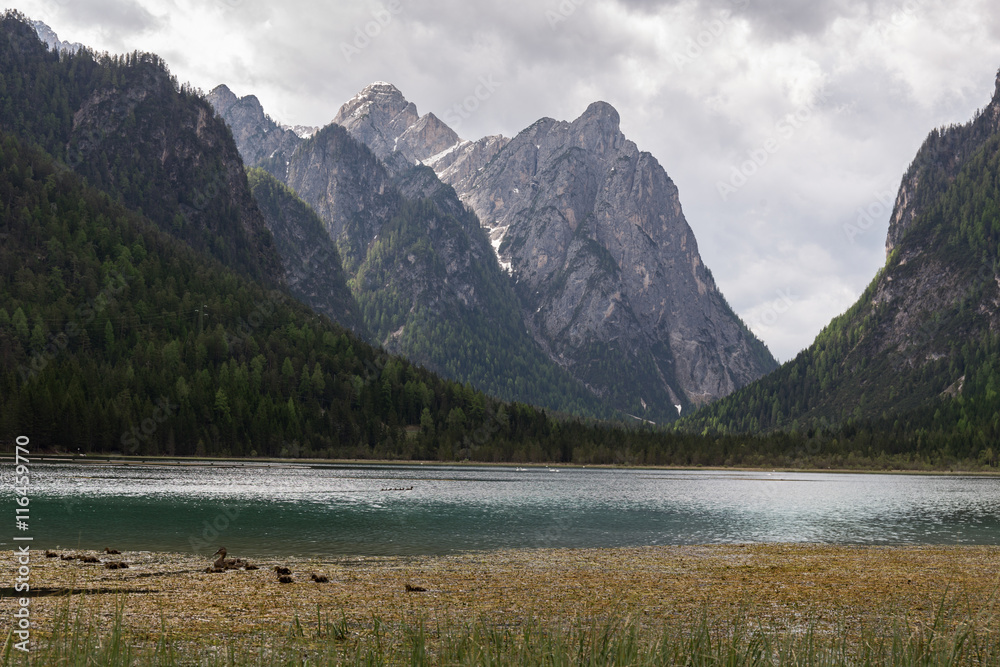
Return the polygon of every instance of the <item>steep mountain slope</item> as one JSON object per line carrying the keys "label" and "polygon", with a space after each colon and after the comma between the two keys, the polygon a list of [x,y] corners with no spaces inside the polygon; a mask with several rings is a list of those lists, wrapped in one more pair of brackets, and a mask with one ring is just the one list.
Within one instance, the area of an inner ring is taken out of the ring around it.
{"label": "steep mountain slope", "polygon": [[[506,405],[374,348],[277,290],[268,290],[159,230],[154,224],[93,188],[38,149],[0,131],[0,431],[2,442],[30,433],[35,452],[51,448],[142,455],[323,456],[396,458],[509,457],[571,457],[577,445],[594,451],[606,434],[578,425],[557,426],[538,411],[522,405]],[[649,445],[667,438],[641,438]]]}
{"label": "steep mountain slope", "polygon": [[495,135],[473,142],[460,140],[431,114],[421,117],[394,86],[378,82],[364,89],[341,109],[336,118],[355,138],[367,144],[390,168],[419,161],[431,166],[442,180],[453,186],[490,234],[500,262],[513,276],[523,321],[548,355],[610,404],[646,419],[675,419],[676,409],[702,405],[729,393],[778,366],[772,356],[733,313],[700,260],[694,236],[683,217],[676,188],[652,155],[640,152],[620,131],[618,114],[608,103],[594,103],[573,123],[542,119],[510,140]]}
{"label": "steep mountain slope", "polygon": [[[362,308],[365,324],[377,343],[436,371],[505,399],[523,401],[563,411],[599,416],[612,414],[596,397],[542,353],[523,327],[513,290],[498,266],[485,232],[449,187],[441,183],[429,168],[398,163],[396,176],[366,146],[353,139],[343,127],[333,123],[300,143],[286,160],[278,154],[261,160],[260,166],[286,184],[319,214],[340,252],[353,294]],[[234,108],[251,108],[230,103],[225,119],[234,125],[234,136],[244,138],[239,149],[248,156],[265,154],[255,144],[258,138],[271,135],[277,126],[260,111],[253,116],[231,113]],[[213,99],[225,99],[221,87],[213,93]]]}
{"label": "steep mountain slope", "polygon": [[249,277],[279,284],[283,273],[278,254],[250,191],[239,155],[225,124],[216,118],[211,106],[192,91],[179,87],[158,56],[136,53],[123,57],[96,56],[85,49],[72,53],[48,51],[24,16],[8,11],[0,21],[0,72],[4,73],[0,96],[0,129],[32,140],[100,188],[116,196],[129,207],[139,210],[165,231],[214,256]]}
{"label": "steep mountain slope", "polygon": [[992,102],[968,124],[932,132],[903,178],[888,232],[886,264],[855,305],[825,328],[810,347],[773,374],[684,421],[688,428],[739,431],[857,423],[863,420],[884,419],[897,428],[964,434],[966,442],[1000,435],[997,395],[1000,390],[1000,275],[1000,77]]}
{"label": "steep mountain slope", "polygon": [[252,192],[274,238],[285,269],[285,280],[291,295],[318,312],[364,336],[367,332],[359,306],[350,291],[336,246],[327,233],[323,223],[311,208],[280,182],[261,168],[249,170],[248,177]]}

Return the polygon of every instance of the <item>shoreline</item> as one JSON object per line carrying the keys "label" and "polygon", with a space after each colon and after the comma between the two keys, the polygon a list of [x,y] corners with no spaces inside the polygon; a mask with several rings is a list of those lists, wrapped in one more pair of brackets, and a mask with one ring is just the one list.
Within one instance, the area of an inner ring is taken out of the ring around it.
{"label": "shoreline", "polygon": [[[675,466],[599,464],[498,462],[459,461],[368,459],[311,459],[192,457],[141,457],[131,456],[52,454],[34,454],[31,458],[32,463],[107,465],[161,465],[203,467],[280,467],[348,466],[451,467],[496,467],[542,469],[549,468],[572,469],[643,470],[724,472],[811,473],[886,475],[959,476],[1000,478],[1000,471],[931,469],[813,468],[718,466]],[[0,464],[14,463],[13,454],[0,453]]]}
{"label": "shoreline", "polygon": [[[928,622],[945,599],[962,607],[970,622],[988,626],[996,621],[1000,574],[1000,546],[839,546],[799,544],[748,544],[590,549],[539,549],[465,553],[442,556],[367,556],[336,558],[249,558],[259,569],[205,573],[212,558],[167,552],[124,552],[121,556],[73,549],[70,553],[130,563],[128,569],[106,569],[104,565],[46,557],[32,551],[32,619],[43,639],[62,610],[81,604],[106,622],[121,604],[129,636],[155,639],[165,626],[176,638],[204,648],[220,640],[220,630],[239,644],[286,632],[290,623],[319,625],[319,618],[342,619],[358,637],[370,631],[374,618],[391,627],[413,622],[459,627],[479,622],[519,628],[532,623],[557,626],[628,619],[650,629],[703,615],[724,620],[742,612],[773,631],[795,631],[807,620],[831,628],[845,622],[881,625]],[[274,566],[290,567],[294,583],[279,584]],[[0,617],[13,609],[5,594]],[[312,573],[329,578],[323,584],[310,581]]]}

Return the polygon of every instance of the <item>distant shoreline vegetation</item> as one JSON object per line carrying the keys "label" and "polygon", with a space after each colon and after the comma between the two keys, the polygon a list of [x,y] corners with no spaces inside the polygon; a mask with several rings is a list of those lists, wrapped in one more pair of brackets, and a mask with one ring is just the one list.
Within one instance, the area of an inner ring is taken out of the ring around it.
{"label": "distant shoreline vegetation", "polygon": [[[982,466],[978,462],[958,461],[938,467],[922,466],[886,467],[883,460],[867,462],[854,458],[855,467],[814,467],[781,463],[753,465],[715,465],[559,462],[555,461],[513,461],[393,459],[359,458],[284,458],[262,457],[133,456],[99,453],[79,454],[51,452],[34,456],[32,461],[42,464],[131,465],[160,465],[202,467],[281,467],[400,466],[438,466],[501,467],[520,466],[539,468],[657,469],[661,470],[722,471],[730,470],[749,471],[816,473],[931,475],[937,476],[970,475],[985,477],[1000,477],[1000,470],[994,466]],[[14,462],[13,453],[0,452],[0,465]]]}

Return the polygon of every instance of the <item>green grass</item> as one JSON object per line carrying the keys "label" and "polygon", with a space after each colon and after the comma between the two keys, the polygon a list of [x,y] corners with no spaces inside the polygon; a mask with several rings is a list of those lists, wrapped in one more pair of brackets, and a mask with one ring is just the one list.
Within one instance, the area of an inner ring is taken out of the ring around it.
{"label": "green grass", "polygon": [[821,667],[839,665],[901,666],[1000,665],[1000,639],[995,618],[978,618],[943,600],[932,618],[924,622],[899,621],[888,627],[871,627],[843,622],[832,625],[807,618],[794,630],[769,630],[758,624],[745,612],[726,620],[712,620],[707,613],[693,619],[668,621],[654,625],[629,619],[600,623],[544,624],[534,619],[521,626],[499,626],[486,620],[470,624],[430,625],[421,620],[394,626],[374,617],[364,625],[350,624],[344,615],[334,621],[317,609],[316,615],[304,621],[295,616],[281,636],[249,638],[220,634],[216,645],[206,645],[207,638],[172,637],[166,621],[140,638],[129,636],[122,602],[104,624],[80,603],[72,609],[68,599],[55,617],[51,630],[26,654],[13,648],[17,639],[8,634],[0,656],[3,665],[126,667],[132,665],[230,667],[248,665],[264,667],[320,665],[456,665],[633,666],[656,665],[713,666],[784,666]]}

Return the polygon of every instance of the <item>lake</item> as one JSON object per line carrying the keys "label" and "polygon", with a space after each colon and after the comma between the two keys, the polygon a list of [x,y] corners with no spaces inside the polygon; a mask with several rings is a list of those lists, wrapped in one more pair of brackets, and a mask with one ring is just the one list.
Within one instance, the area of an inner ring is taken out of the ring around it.
{"label": "lake", "polygon": [[[243,556],[419,555],[511,548],[558,547],[598,547],[727,543],[798,542],[845,544],[1000,544],[1000,478],[987,477],[734,471],[402,465],[304,465],[217,463],[213,465],[130,465],[95,463],[31,463],[30,530],[34,548],[64,548],[181,551],[211,554],[220,544]],[[13,516],[12,464],[2,464],[2,503]],[[0,537],[0,548],[12,549],[13,519]]]}

